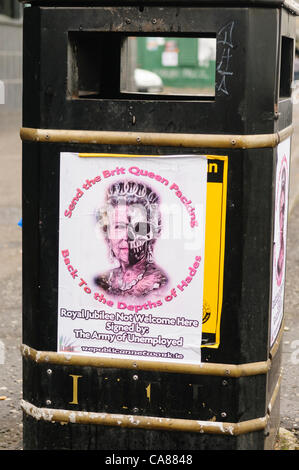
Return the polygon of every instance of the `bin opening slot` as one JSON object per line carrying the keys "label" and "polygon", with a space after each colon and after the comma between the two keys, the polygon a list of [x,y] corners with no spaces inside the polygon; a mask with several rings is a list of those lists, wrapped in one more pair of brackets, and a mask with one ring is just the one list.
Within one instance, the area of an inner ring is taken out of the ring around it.
{"label": "bin opening slot", "polygon": [[280,98],[286,98],[291,97],[292,90],[293,72],[294,45],[294,39],[284,36],[282,36],[281,41],[281,49],[280,72],[280,90],[279,94]]}
{"label": "bin opening slot", "polygon": [[76,99],[80,98],[89,99],[94,99],[114,96],[119,90],[120,58],[120,35],[108,35],[104,33],[83,31],[81,32],[69,32],[68,39],[68,77],[67,81],[68,85],[67,90],[68,98]]}
{"label": "bin opening slot", "polygon": [[121,74],[120,89],[121,93],[145,93],[171,96],[175,95],[184,96],[215,96],[216,56],[216,37],[193,37],[141,36],[127,36],[123,41],[121,55]]}
{"label": "bin opening slot", "polygon": [[144,99],[156,97],[156,99],[215,99],[216,59],[216,37],[210,37],[133,36],[121,33],[116,33],[81,31],[68,31],[68,59],[67,98],[72,99],[125,99],[129,96],[133,99]]}

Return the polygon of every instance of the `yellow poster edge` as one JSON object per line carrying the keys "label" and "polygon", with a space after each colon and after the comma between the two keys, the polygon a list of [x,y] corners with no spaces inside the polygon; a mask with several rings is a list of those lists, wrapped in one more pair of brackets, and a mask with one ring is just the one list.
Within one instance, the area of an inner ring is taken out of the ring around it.
{"label": "yellow poster edge", "polygon": [[227,186],[228,164],[228,156],[205,155],[207,159],[222,160],[224,161],[223,174],[222,193],[221,222],[220,249],[219,272],[218,297],[218,303],[217,316],[215,336],[215,343],[213,344],[202,345],[201,348],[208,348],[217,349],[220,344],[220,330],[222,310],[223,294],[224,267],[225,245],[225,238],[226,216],[227,192]]}

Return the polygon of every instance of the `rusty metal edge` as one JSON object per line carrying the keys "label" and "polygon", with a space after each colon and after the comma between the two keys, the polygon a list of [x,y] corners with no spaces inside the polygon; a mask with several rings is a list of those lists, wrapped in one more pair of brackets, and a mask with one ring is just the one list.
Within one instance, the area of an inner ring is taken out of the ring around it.
{"label": "rusty metal edge", "polygon": [[231,377],[235,378],[256,375],[267,374],[271,367],[271,360],[236,365],[236,364],[203,363],[195,364],[184,364],[160,362],[136,360],[95,357],[84,356],[75,354],[49,351],[38,351],[24,344],[21,347],[21,353],[23,357],[28,358],[37,363],[44,363],[65,365],[74,366],[82,366],[104,368],[113,368],[173,373],[178,373],[198,375],[206,375],[227,377]]}
{"label": "rusty metal edge", "polygon": [[271,134],[241,135],[197,134],[161,133],[101,131],[46,129],[42,129],[28,128],[24,127],[20,129],[20,136],[22,141],[31,141],[45,143],[57,142],[64,143],[108,144],[117,145],[172,146],[176,147],[223,148],[237,148],[241,149],[260,148],[274,148],[293,133],[293,126],[289,126],[281,131]]}
{"label": "rusty metal edge", "polygon": [[24,413],[39,421],[40,420],[51,422],[86,424],[96,424],[96,425],[157,430],[189,432],[231,435],[233,436],[250,432],[262,430],[266,428],[269,417],[267,416],[237,423],[181,419],[134,415],[115,414],[95,412],[77,411],[60,409],[40,408],[22,399],[21,406]]}
{"label": "rusty metal edge", "polygon": [[279,376],[272,395],[268,405],[267,408],[267,414],[270,415],[274,405],[279,393],[281,385],[282,379],[282,373],[281,371]]}
{"label": "rusty metal edge", "polygon": [[208,421],[158,417],[117,414],[96,412],[91,412],[70,410],[47,408],[40,408],[22,399],[20,405],[24,413],[39,421],[40,420],[51,422],[86,424],[93,424],[107,426],[156,430],[192,432],[198,433],[219,434],[237,436],[243,434],[265,430],[268,424],[273,406],[277,398],[281,383],[281,374],[275,387],[272,397],[267,408],[267,412],[265,416],[235,423],[227,422]]}
{"label": "rusty metal edge", "polygon": [[[279,6],[282,6],[294,13],[298,15],[299,15],[299,5],[297,1],[295,0],[282,0]],[[45,3],[49,4],[52,3],[51,1],[47,0],[33,0],[32,3],[38,3],[42,4]],[[28,0],[18,0],[20,4],[21,3],[26,4]],[[94,4],[100,4],[99,0],[92,0]],[[273,6],[278,6],[276,5],[280,2],[275,1],[277,2],[273,2]],[[58,3],[56,2],[53,1],[54,4]],[[216,5],[212,5],[213,8]],[[73,3],[76,4],[76,1]],[[224,2],[223,2],[221,3],[226,3]]]}

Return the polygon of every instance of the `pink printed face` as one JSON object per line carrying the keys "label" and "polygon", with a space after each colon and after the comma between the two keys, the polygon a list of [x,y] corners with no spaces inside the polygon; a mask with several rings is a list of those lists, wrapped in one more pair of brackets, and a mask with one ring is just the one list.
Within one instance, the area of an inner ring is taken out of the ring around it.
{"label": "pink printed face", "polygon": [[130,261],[130,248],[129,244],[131,240],[129,233],[133,225],[135,227],[137,223],[146,222],[146,213],[144,207],[139,205],[131,205],[129,206],[122,204],[115,207],[111,207],[108,211],[108,237],[111,248],[115,257],[121,262],[128,265]]}
{"label": "pink printed face", "polygon": [[110,242],[110,246],[113,252],[115,257],[120,261],[127,264],[129,259],[128,229],[128,207],[125,205],[121,205],[114,208],[111,208],[108,213],[109,224],[108,225],[108,237]]}

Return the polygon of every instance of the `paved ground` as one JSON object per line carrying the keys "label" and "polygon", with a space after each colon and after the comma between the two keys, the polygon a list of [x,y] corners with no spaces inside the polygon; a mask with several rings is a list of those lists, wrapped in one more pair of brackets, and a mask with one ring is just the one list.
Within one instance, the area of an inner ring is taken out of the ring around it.
{"label": "paved ground", "polygon": [[[0,312],[0,450],[15,450],[22,449],[22,418],[19,404],[21,396],[22,382],[21,360],[19,349],[21,338],[21,229],[18,225],[21,215],[21,143],[19,137],[19,130],[21,123],[20,114],[5,114],[1,111],[0,116],[0,160],[1,164],[0,181],[0,288],[1,295]],[[299,103],[295,108],[295,133],[293,141],[291,186],[287,275],[285,306],[285,329],[283,341],[283,363],[284,371],[281,396],[281,426],[291,431],[295,437],[299,429],[299,396],[298,379],[299,349],[299,320],[298,316],[299,298],[299,286],[297,282],[299,278],[299,135]],[[4,362],[1,350],[1,344],[4,344]]]}

